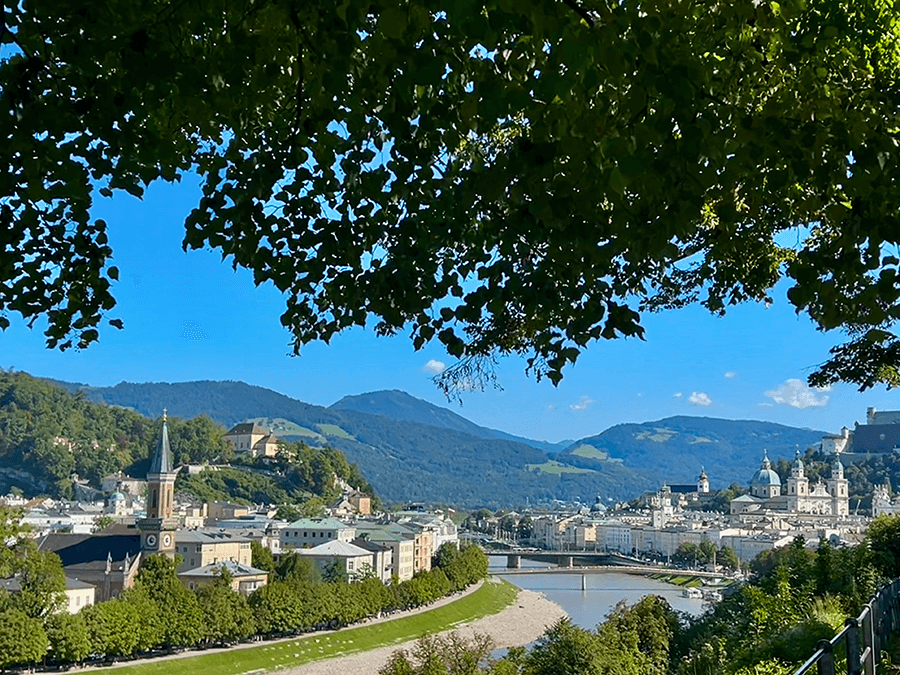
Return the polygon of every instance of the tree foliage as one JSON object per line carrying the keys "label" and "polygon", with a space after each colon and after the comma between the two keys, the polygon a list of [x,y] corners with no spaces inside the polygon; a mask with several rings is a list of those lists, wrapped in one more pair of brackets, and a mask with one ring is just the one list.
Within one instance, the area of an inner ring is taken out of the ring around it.
{"label": "tree foliage", "polygon": [[22,611],[17,609],[8,609],[0,614],[0,668],[39,662],[44,656],[48,648],[48,639],[40,619],[30,617]]}
{"label": "tree foliage", "polygon": [[90,639],[91,653],[102,654],[112,657],[128,656],[135,652],[141,641],[141,622],[143,618],[136,607],[124,601],[115,599],[86,607],[82,611]]}
{"label": "tree foliage", "polygon": [[200,588],[197,592],[197,600],[203,615],[204,639],[214,643],[225,643],[239,640],[248,637],[256,632],[256,624],[252,613],[245,597],[233,589],[229,580],[219,579],[213,584]]}
{"label": "tree foliage", "polygon": [[176,576],[176,562],[161,554],[148,556],[143,562],[134,587],[144,591],[151,602],[156,606],[163,629],[162,633],[161,644],[168,647],[190,646],[199,642],[204,633],[204,616],[198,602],[197,596],[186,587]]}
{"label": "tree foliage", "polygon": [[653,2],[456,0],[451,2],[349,0],[341,3],[227,2],[196,4],[54,2],[5,0],[0,71],[0,223],[3,234],[0,312],[45,319],[47,343],[62,349],[92,344],[113,307],[117,276],[104,222],[90,217],[94,197],[123,191],[139,197],[153,181],[177,181],[187,170],[200,173],[203,193],[186,222],[185,248],[211,247],[288,296],[282,320],[299,346],[374,319],[381,334],[408,330],[416,348],[436,340],[461,361],[444,382],[479,379],[496,353],[525,352],[536,375],[555,381],[591,341],[643,334],[639,312],[700,303],[716,314],[744,300],[767,300],[779,278],[789,278],[788,300],[825,330],[846,328],[851,337],[811,379],[820,385],[841,377],[867,387],[881,380],[897,384],[900,343],[891,324],[900,316],[898,260],[889,250],[898,243],[897,32],[891,5],[880,1]]}
{"label": "tree foliage", "polygon": [[27,527],[21,524],[19,511],[0,506],[0,574],[0,578],[14,579],[18,587],[14,592],[0,592],[0,611],[11,609],[23,612],[27,617],[41,620],[63,608],[66,604],[65,587],[65,576],[60,559],[55,553],[39,550]]}
{"label": "tree foliage", "polygon": [[54,661],[63,663],[80,662],[90,653],[91,645],[90,638],[83,614],[72,615],[67,612],[60,612],[49,617],[45,623],[45,628],[49,645],[48,657]]}

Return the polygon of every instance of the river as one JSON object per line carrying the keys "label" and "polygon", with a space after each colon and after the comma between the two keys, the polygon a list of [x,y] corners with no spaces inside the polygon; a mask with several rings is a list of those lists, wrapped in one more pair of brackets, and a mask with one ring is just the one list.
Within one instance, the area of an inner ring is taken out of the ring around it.
{"label": "river", "polygon": [[[588,629],[593,629],[604,620],[617,603],[624,599],[628,605],[633,605],[646,595],[654,594],[665,598],[673,609],[697,615],[703,612],[703,600],[684,598],[680,587],[642,576],[610,572],[574,572],[570,574],[553,573],[549,574],[534,573],[530,574],[504,575],[506,556],[489,556],[490,572],[503,578],[522,589],[540,592],[563,608],[575,624]],[[529,561],[522,558],[522,568],[547,568],[548,564]],[[582,590],[582,573],[585,578],[586,590]]]}

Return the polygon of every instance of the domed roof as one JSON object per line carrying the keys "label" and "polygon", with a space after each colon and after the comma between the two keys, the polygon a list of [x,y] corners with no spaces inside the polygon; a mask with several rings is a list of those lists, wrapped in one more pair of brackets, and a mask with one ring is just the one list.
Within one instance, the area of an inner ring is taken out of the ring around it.
{"label": "domed roof", "polygon": [[781,480],[777,473],[771,469],[771,464],[766,454],[760,468],[756,473],[751,480],[751,486],[781,486]]}
{"label": "domed roof", "polygon": [[116,491],[110,495],[109,500],[110,503],[114,502],[125,501],[127,500],[126,496],[120,491]]}
{"label": "domed roof", "polygon": [[799,448],[796,450],[795,459],[793,466],[796,468],[803,468],[804,466]]}
{"label": "domed roof", "polygon": [[844,467],[840,459],[840,453],[836,453],[831,467],[832,471],[832,477],[837,478],[843,478],[844,474]]}

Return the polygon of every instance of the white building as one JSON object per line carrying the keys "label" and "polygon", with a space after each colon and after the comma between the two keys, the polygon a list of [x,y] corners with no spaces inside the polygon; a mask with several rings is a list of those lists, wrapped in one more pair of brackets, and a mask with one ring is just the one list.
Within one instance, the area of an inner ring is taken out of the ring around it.
{"label": "white building", "polygon": [[281,530],[280,534],[282,550],[314,547],[329,541],[335,541],[350,542],[356,537],[356,529],[334,518],[318,518],[316,519],[299,519]]}

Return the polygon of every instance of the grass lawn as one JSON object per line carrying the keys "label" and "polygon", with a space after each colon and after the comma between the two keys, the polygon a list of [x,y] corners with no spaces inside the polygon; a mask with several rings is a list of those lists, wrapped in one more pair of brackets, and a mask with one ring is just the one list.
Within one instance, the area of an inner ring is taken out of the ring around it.
{"label": "grass lawn", "polygon": [[549,460],[542,464],[530,464],[526,465],[526,471],[533,471],[537,470],[543,473],[557,475],[565,473],[581,474],[594,473],[596,472],[593,470],[580,468],[563,464],[554,460]]}
{"label": "grass lawn", "polygon": [[189,657],[103,669],[96,672],[109,672],[118,675],[231,675],[268,672],[326,658],[359,652],[416,639],[424,634],[446,630],[456,625],[497,613],[512,603],[518,594],[518,589],[503,580],[488,580],[478,590],[463,598],[441,607],[391,621],[341,630],[331,634],[314,634],[292,640],[274,643],[262,643],[257,646]]}
{"label": "grass lawn", "polygon": [[355,437],[350,434],[337,425],[327,424],[317,424],[316,427],[324,434],[348,440],[356,440]]}
{"label": "grass lawn", "polygon": [[607,453],[587,444],[583,444],[569,452],[574,455],[587,458],[602,460],[608,459],[609,455]]}

